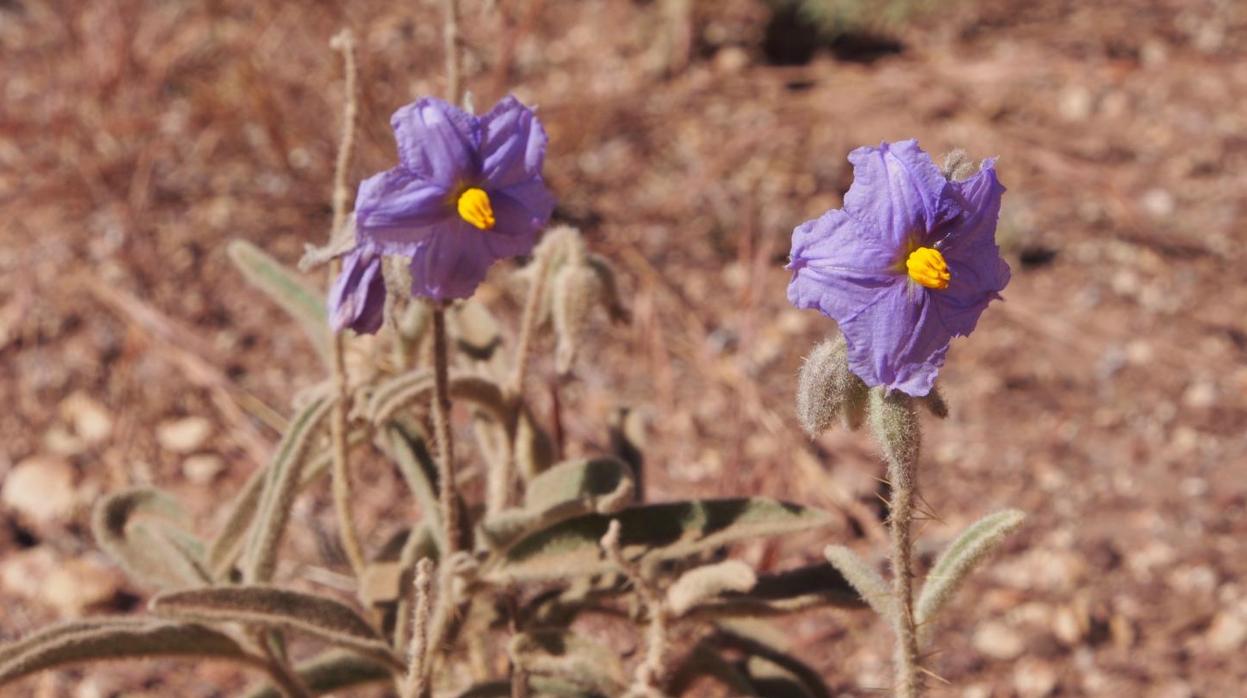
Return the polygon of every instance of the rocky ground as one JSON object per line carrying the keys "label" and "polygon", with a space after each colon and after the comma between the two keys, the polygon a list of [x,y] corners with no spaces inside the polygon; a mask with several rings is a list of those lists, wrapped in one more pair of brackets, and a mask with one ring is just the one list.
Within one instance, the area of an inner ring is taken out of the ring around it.
{"label": "rocky ground", "polygon": [[[759,0],[694,1],[690,14],[671,13],[677,3],[525,0],[489,13],[464,0],[469,86],[482,106],[510,90],[539,107],[552,139],[546,174],[561,201],[556,217],[583,227],[593,248],[618,264],[633,321],[597,333],[561,399],[578,407],[566,426],[573,451],[602,448],[605,420],[620,403],[642,408],[651,423],[648,476],[657,499],[759,492],[843,513],[826,538],[876,553],[878,457],[864,435],[836,431],[810,443],[792,418],[793,377],[804,352],[832,328],[821,316],[786,306],[784,262],[792,226],[837,205],[852,176],[844,155],[858,145],[915,136],[933,153],[963,146],[975,157],[996,156],[1007,193],[998,234],[1015,274],[970,340],[956,340],[941,380],[954,414],[927,429],[922,481],[934,518],[921,528],[923,550],[935,551],[970,520],[1007,505],[1030,513],[1025,529],[963,595],[930,660],[938,696],[1150,696],[1176,698],[1238,696],[1247,677],[1247,534],[1247,254],[1243,254],[1247,167],[1247,8],[1230,0],[960,1],[874,35],[852,34],[826,47],[794,18]],[[137,0],[0,1],[0,405],[0,638],[10,639],[52,619],[141,608],[146,591],[127,582],[89,540],[89,506],[103,491],[152,482],[181,496],[205,533],[219,525],[223,504],[278,436],[236,409],[242,393],[285,411],[293,391],[320,379],[318,364],[295,325],[240,284],[222,244],[241,236],[289,263],[325,235],[342,82],[327,39],[345,25],[360,36],[364,130],[353,182],[393,163],[388,113],[414,96],[442,90],[436,3],[143,2]],[[795,648],[842,696],[875,695],[887,681],[888,635],[867,615],[823,612],[789,624]],[[226,666],[151,664],[80,669],[26,681],[5,696],[220,695],[243,681]],[[382,527],[407,510],[387,485],[362,492],[361,518]],[[330,518],[323,490],[295,513],[309,533],[294,542],[315,560],[317,531]],[[743,551],[759,565],[817,559],[820,539],[805,546]],[[515,314],[500,268],[484,294],[505,318]]]}

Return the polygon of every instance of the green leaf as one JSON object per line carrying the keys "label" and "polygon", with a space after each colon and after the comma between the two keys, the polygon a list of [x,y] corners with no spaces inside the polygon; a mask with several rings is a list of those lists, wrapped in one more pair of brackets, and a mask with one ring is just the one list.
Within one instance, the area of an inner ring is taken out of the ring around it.
{"label": "green leaf", "polygon": [[331,335],[329,329],[325,297],[323,293],[308,286],[296,274],[253,244],[244,240],[234,240],[227,247],[228,255],[248,282],[273,300],[302,326],[317,352],[328,362],[330,354]]}
{"label": "green leaf", "polygon": [[[769,698],[815,698],[819,696],[801,676],[781,665],[762,657],[752,656],[743,662],[743,668],[748,681],[757,695]],[[823,687],[823,695],[827,695],[825,687]]]}
{"label": "green leaf", "polygon": [[542,676],[565,680],[576,687],[609,696],[621,695],[625,686],[624,669],[618,655],[614,650],[577,634],[562,630],[546,629],[518,634],[511,639],[508,652],[514,662],[534,677]]}
{"label": "green leaf", "polygon": [[523,536],[565,520],[589,513],[610,514],[621,510],[632,502],[634,489],[632,475],[626,464],[613,457],[566,461],[541,473],[530,481],[526,489],[524,509],[507,510],[483,523],[482,532],[486,541],[495,549],[502,549]]}
{"label": "green leaf", "polygon": [[[428,403],[432,398],[434,383],[432,373],[426,369],[418,369],[394,377],[378,385],[370,397],[366,411],[367,418],[374,424],[382,424],[392,420],[400,411],[411,405]],[[501,389],[497,384],[485,378],[473,375],[453,374],[449,378],[448,390],[452,400],[466,402],[483,411],[500,424],[507,424],[510,420],[510,409]]]}
{"label": "green leaf", "polygon": [[893,598],[890,590],[879,573],[847,547],[830,545],[824,549],[824,554],[830,564],[836,568],[870,606],[883,618],[891,622],[894,617]]}
{"label": "green leaf", "polygon": [[[206,554],[206,564],[213,578],[218,581],[228,580],[236,562],[244,547],[248,532],[256,519],[262,494],[268,475],[268,466],[255,469],[243,487],[231,502],[224,526],[211,543]],[[308,486],[327,472],[332,460],[332,452],[324,451],[314,454],[302,469],[300,490]],[[363,442],[367,435],[367,429],[352,430],[348,439],[348,448]]]}
{"label": "green leaf", "polygon": [[760,575],[752,589],[746,593],[727,592],[700,603],[686,612],[684,616],[715,619],[765,617],[824,607],[859,609],[867,607],[860,596],[839,571],[826,562],[775,573]]}
{"label": "green leaf", "polygon": [[667,590],[667,605],[677,618],[698,604],[720,595],[734,593],[740,594],[749,592],[757,582],[756,574],[750,566],[739,560],[728,559],[717,563],[694,568],[683,573]]}
{"label": "green leaf", "polygon": [[98,546],[117,561],[131,578],[157,588],[162,588],[204,584],[210,580],[200,559],[202,554],[199,542],[181,527],[186,518],[177,500],[157,489],[141,487],[126,490],[107,496],[96,505],[92,519],[92,529]]}
{"label": "green leaf", "polygon": [[681,557],[744,539],[785,534],[827,525],[831,517],[823,511],[765,498],[741,498],[667,503],[633,507],[611,515],[593,514],[570,519],[526,537],[513,546],[483,573],[486,580],[501,583],[526,579],[544,579],[618,571],[601,552],[599,541],[606,532],[611,520],[618,519],[622,528],[621,544],[624,554],[631,558],[668,559]]}
{"label": "green leaf", "polygon": [[915,621],[921,629],[928,627],[955,594],[968,576],[977,566],[995,552],[1009,535],[1020,526],[1026,516],[1020,511],[1011,509],[988,515],[965,529],[940,558],[928,575],[915,607]]}
{"label": "green leaf", "polygon": [[436,543],[439,550],[445,550],[444,532],[441,520],[437,464],[429,448],[429,438],[413,423],[390,422],[384,432],[389,452],[408,486],[414,495],[419,506],[421,515],[434,533]]}
{"label": "green leaf", "polygon": [[71,665],[103,660],[158,657],[191,657],[225,659],[258,665],[258,660],[248,655],[237,642],[224,633],[201,626],[126,618],[102,618],[74,621],[42,630],[27,638],[0,648],[0,685],[40,671]]}
{"label": "green leaf", "polygon": [[[321,695],[340,690],[388,680],[394,675],[387,665],[376,660],[353,652],[335,649],[327,651],[296,666],[295,671],[303,686],[314,695]],[[282,698],[281,692],[271,685],[263,684],[245,694],[245,698]]]}
{"label": "green leaf", "polygon": [[448,315],[448,329],[458,349],[474,360],[481,361],[489,361],[503,342],[500,325],[486,306],[477,300],[469,299],[453,304]]}
{"label": "green leaf", "polygon": [[330,598],[266,586],[235,586],[231,587],[213,587],[161,593],[150,601],[152,612],[164,616],[200,622],[232,622],[298,631],[317,636],[335,645],[363,652],[368,656],[387,661],[401,671],[405,665],[393,655],[388,645],[364,618],[349,606]]}
{"label": "green leaf", "polygon": [[251,583],[270,581],[276,565],[277,554],[296,497],[302,482],[302,473],[310,443],[333,404],[332,400],[322,397],[311,401],[296,414],[278,446],[277,452],[267,469],[264,488],[259,500],[259,509],[255,523],[250,529],[244,563],[244,578]]}

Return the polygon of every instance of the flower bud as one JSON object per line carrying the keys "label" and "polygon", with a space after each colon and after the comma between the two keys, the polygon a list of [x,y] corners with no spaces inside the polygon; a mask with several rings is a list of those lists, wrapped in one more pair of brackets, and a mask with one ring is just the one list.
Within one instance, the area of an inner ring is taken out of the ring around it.
{"label": "flower bud", "polygon": [[968,156],[965,150],[958,148],[946,154],[941,168],[941,172],[947,180],[959,182],[967,179],[975,174],[979,169]]}
{"label": "flower bud", "polygon": [[806,360],[799,373],[796,409],[799,420],[807,434],[812,438],[831,427],[835,420],[842,417],[848,427],[855,429],[861,424],[868,393],[867,386],[848,368],[845,339],[838,337],[824,341],[818,345]]}
{"label": "flower bud", "polygon": [[581,264],[569,264],[559,271],[554,280],[552,291],[552,312],[557,343],[556,352],[556,369],[561,375],[568,372],[575,357],[581,335],[590,313],[599,304],[604,293],[600,277],[591,267]]}

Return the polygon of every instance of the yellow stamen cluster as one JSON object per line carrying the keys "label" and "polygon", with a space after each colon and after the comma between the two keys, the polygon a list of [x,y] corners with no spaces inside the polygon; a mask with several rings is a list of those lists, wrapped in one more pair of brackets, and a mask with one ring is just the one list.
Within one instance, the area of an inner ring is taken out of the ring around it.
{"label": "yellow stamen cluster", "polygon": [[459,214],[465,221],[482,230],[491,230],[495,224],[495,217],[488,194],[482,189],[475,187],[464,190],[460,195],[457,202],[457,210]]}
{"label": "yellow stamen cluster", "polygon": [[939,250],[931,247],[918,247],[911,252],[907,259],[905,264],[909,277],[922,286],[933,289],[944,289],[948,287],[951,277],[947,264]]}

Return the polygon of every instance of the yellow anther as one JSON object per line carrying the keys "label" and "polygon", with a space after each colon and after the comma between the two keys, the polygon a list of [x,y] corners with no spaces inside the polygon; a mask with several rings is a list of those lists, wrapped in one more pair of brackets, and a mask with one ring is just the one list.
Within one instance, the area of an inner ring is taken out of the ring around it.
{"label": "yellow anther", "polygon": [[906,260],[906,267],[909,277],[919,284],[927,288],[938,289],[943,289],[947,288],[951,279],[951,275],[943,256],[937,249],[930,247],[920,247],[913,250]]}
{"label": "yellow anther", "polygon": [[495,224],[495,217],[488,194],[480,188],[473,187],[467,189],[460,194],[457,203],[457,211],[464,220],[481,230],[491,230]]}

